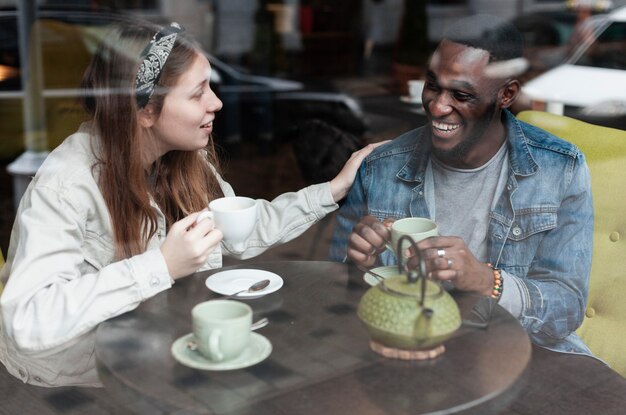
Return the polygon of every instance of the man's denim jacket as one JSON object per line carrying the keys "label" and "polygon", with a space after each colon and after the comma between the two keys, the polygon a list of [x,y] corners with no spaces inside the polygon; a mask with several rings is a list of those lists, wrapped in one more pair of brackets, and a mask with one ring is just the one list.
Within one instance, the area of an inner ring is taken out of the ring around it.
{"label": "man's denim jacket", "polygon": [[[582,322],[586,305],[592,249],[593,227],[593,209],[589,173],[584,156],[576,146],[560,139],[543,130],[517,120],[510,112],[505,111],[502,117],[507,129],[508,153],[508,178],[489,215],[488,236],[489,261],[502,271],[505,279],[504,291],[499,304],[514,314],[536,344],[558,351],[592,354],[575,332]],[[354,184],[338,215],[330,253],[332,260],[345,261],[348,235],[361,217],[367,214],[378,218],[431,217],[428,204],[434,199],[432,177],[428,174],[431,143],[428,128],[424,127],[406,133],[389,143],[376,149],[362,164]],[[379,257],[383,264],[393,263],[396,259],[386,251]]]}

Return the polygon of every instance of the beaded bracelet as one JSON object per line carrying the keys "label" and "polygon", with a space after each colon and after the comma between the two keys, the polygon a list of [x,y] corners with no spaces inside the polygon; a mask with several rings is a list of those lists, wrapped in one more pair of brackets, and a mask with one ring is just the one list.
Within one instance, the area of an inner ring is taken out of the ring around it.
{"label": "beaded bracelet", "polygon": [[491,263],[487,263],[487,266],[492,269],[494,277],[494,283],[492,291],[490,297],[494,299],[499,300],[502,294],[503,284],[503,279],[500,270],[494,268]]}

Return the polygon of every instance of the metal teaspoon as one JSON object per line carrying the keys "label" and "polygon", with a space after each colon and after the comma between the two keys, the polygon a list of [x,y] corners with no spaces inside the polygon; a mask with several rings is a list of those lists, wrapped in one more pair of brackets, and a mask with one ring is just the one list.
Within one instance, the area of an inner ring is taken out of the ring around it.
{"label": "metal teaspoon", "polygon": [[253,284],[248,288],[223,297],[221,298],[223,299],[227,299],[235,297],[243,293],[250,293],[254,292],[259,291],[265,288],[270,284],[270,280],[269,279],[265,279],[257,282]]}

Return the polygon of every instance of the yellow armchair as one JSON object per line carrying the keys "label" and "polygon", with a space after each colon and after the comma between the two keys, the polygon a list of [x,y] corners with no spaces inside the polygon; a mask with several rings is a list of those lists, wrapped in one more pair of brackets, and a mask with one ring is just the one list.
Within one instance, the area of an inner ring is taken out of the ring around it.
{"label": "yellow armchair", "polygon": [[590,170],[595,218],[594,219],[594,243],[589,295],[584,321],[577,332],[595,355],[609,363],[613,369],[626,378],[626,301],[626,225],[626,131],[594,125],[566,117],[538,111],[524,111],[518,114],[519,119],[539,127],[577,145],[585,155]]}

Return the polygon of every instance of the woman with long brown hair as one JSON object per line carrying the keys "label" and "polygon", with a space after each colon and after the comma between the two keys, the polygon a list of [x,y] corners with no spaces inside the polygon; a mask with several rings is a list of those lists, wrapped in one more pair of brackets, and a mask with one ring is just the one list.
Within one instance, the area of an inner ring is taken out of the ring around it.
{"label": "woman with long brown hair", "polygon": [[211,220],[195,221],[211,200],[235,193],[221,176],[211,137],[213,122],[222,104],[209,87],[210,64],[197,45],[175,24],[157,30],[135,23],[114,28],[92,60],[83,82],[87,93],[84,106],[92,117],[49,155],[26,192],[18,208],[6,264],[0,276],[7,283],[0,301],[0,359],[11,373],[26,382],[44,386],[72,385],[99,386],[94,359],[94,330],[100,322],[135,308],[144,300],[172,286],[175,280],[198,270],[221,267],[223,254],[246,258],[294,238],[337,207],[337,202],[346,195],[361,161],[374,148],[370,145],[355,153],[333,180],[279,196],[271,202],[257,200],[259,220],[243,251],[226,244]]}

